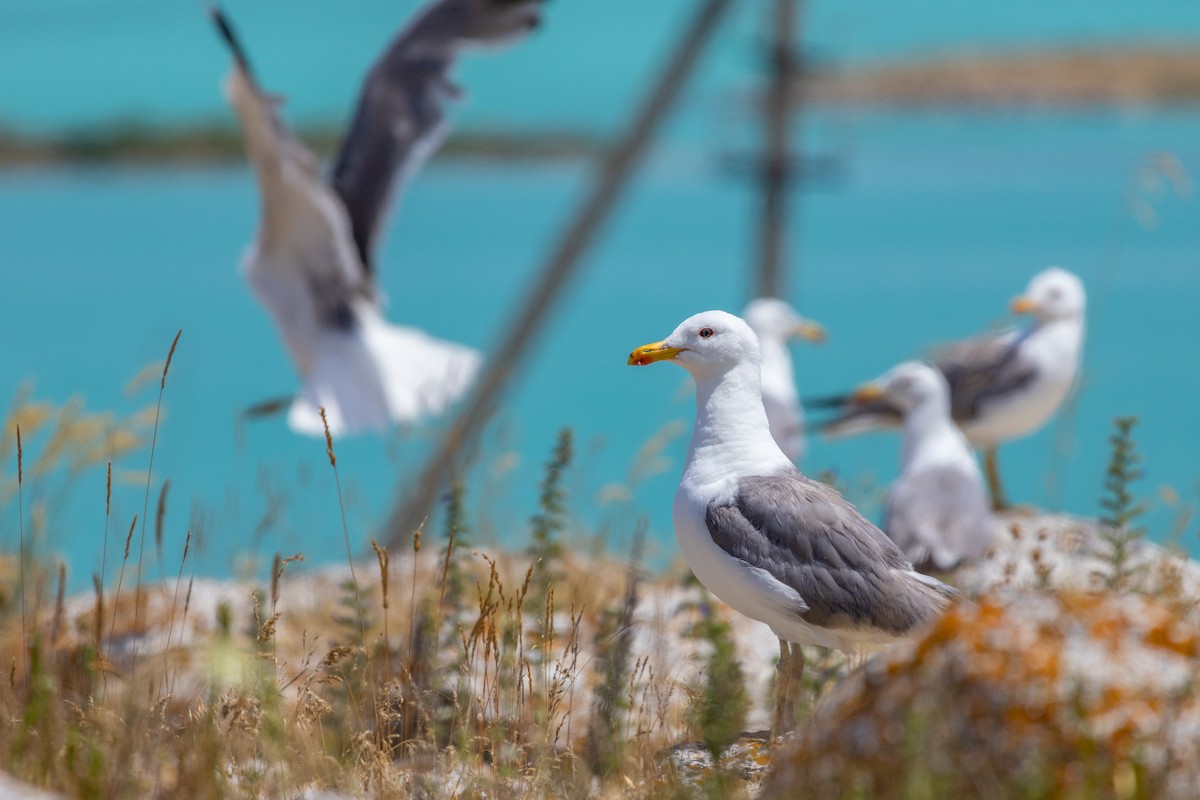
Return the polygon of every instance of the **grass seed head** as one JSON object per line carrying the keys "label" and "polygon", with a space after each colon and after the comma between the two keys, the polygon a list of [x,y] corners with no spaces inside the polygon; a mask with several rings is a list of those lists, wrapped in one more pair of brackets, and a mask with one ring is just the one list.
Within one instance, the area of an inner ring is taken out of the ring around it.
{"label": "grass seed head", "polygon": [[375,539],[371,543],[377,558],[379,565],[381,580],[382,606],[385,610],[389,608],[388,590],[389,580],[389,571],[390,555],[386,549],[381,547]]}
{"label": "grass seed head", "polygon": [[160,386],[160,390],[165,388],[165,382],[173,356],[183,329],[180,329],[174,338],[164,365]]}
{"label": "grass seed head", "polygon": [[336,468],[336,458],[334,452],[331,434],[327,419],[325,407],[319,407],[319,413],[322,420],[327,448],[327,453],[331,466]]}
{"label": "grass seed head", "polygon": [[130,548],[133,534],[136,527],[138,516],[139,515],[135,514],[132,521],[126,540],[124,548],[124,559],[128,560],[130,553]]}

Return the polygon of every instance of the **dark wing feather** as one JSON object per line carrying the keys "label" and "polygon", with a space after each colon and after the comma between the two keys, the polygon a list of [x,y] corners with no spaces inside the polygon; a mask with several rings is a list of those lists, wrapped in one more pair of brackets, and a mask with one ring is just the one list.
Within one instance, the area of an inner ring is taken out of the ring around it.
{"label": "dark wing feather", "polygon": [[708,507],[705,521],[715,543],[732,556],[764,570],[797,591],[809,608],[799,615],[811,625],[833,629],[875,629],[898,637],[938,613],[954,591],[918,577],[898,547],[832,488],[808,479],[797,471],[779,475],[742,478],[735,498],[729,503]]}
{"label": "dark wing feather", "polygon": [[208,12],[234,60],[234,69],[227,84],[228,95],[239,119],[248,157],[254,166],[262,203],[262,218],[248,278],[261,299],[280,319],[295,315],[295,306],[278,291],[280,283],[288,284],[292,273],[300,273],[309,284],[320,323],[345,330],[354,324],[352,307],[361,300],[373,301],[373,294],[346,234],[345,220],[336,198],[320,177],[317,159],[291,132],[278,113],[279,101],[266,93],[256,82],[245,51],[230,20],[215,6]]}
{"label": "dark wing feather", "polygon": [[363,90],[353,122],[340,150],[333,174],[333,186],[349,213],[355,245],[368,274],[374,274],[373,260],[380,220],[389,207],[394,186],[402,173],[414,174],[440,143],[443,135],[441,99],[444,95],[449,59],[405,57],[406,40],[402,36],[372,69]]}
{"label": "dark wing feather", "polygon": [[208,15],[216,27],[219,35],[229,50],[237,66],[253,81],[253,72],[246,52],[230,20],[219,6],[212,5],[207,8]]}
{"label": "dark wing feather", "polygon": [[1033,381],[1036,376],[1036,368],[1020,359],[1020,339],[1019,335],[1005,337],[973,339],[946,346],[936,353],[935,363],[945,377],[950,388],[952,418],[961,424],[977,418],[983,405],[990,399],[1019,390]]}
{"label": "dark wing feather", "polygon": [[331,182],[349,212],[355,244],[368,275],[372,274],[381,218],[388,211],[396,183],[416,172],[440,144],[446,132],[444,102],[459,95],[448,74],[462,46],[511,39],[537,25],[536,3],[525,0],[440,0],[426,7],[393,41],[367,74],[350,128],[337,155]]}

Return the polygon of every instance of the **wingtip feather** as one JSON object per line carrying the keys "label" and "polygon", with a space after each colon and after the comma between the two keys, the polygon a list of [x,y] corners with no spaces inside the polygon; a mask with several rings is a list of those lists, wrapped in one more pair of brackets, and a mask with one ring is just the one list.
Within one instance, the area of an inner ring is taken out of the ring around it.
{"label": "wingtip feather", "polygon": [[217,4],[208,4],[206,8],[206,12],[216,28],[219,35],[230,51],[238,67],[248,75],[252,74],[248,58],[244,49],[229,18]]}

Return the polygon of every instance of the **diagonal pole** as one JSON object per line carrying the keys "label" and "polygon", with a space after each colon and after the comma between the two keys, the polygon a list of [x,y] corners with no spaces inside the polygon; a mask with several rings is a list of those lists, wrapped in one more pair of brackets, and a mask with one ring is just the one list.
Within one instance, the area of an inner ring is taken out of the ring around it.
{"label": "diagonal pole", "polygon": [[702,0],[656,83],[641,104],[627,132],[599,166],[591,189],[568,228],[550,253],[531,292],[526,297],[502,343],[493,354],[471,395],[426,464],[415,484],[401,486],[397,496],[402,498],[389,516],[383,533],[390,549],[401,547],[428,515],[441,488],[449,481],[464,453],[474,445],[508,383],[521,364],[538,329],[623,192],[663,120],[674,103],[732,0]]}
{"label": "diagonal pole", "polygon": [[761,167],[762,208],[759,217],[759,256],[753,297],[783,297],[786,290],[787,243],[786,238],[789,193],[793,167],[789,149],[789,137],[792,119],[791,93],[797,68],[795,51],[797,0],[775,0],[775,8],[769,26],[773,36],[770,46],[770,79],[768,91],[763,103],[765,151]]}

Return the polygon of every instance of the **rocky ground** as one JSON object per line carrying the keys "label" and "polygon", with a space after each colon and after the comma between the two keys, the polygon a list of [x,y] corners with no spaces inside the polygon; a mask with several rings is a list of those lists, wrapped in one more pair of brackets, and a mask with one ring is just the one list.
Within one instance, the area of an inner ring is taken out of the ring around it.
{"label": "rocky ground", "polygon": [[[1193,688],[1200,673],[1200,564],[1141,540],[1118,548],[1093,522],[1066,516],[1017,514],[998,519],[994,544],[985,559],[950,576],[968,597],[918,640],[858,660],[812,651],[808,676],[815,698],[809,718],[794,735],[772,745],[760,734],[745,734],[715,761],[704,746],[686,741],[687,690],[706,661],[706,643],[690,635],[698,607],[708,607],[697,589],[674,581],[646,580],[641,585],[633,621],[630,660],[644,665],[634,691],[655,692],[656,718],[681,743],[656,753],[657,770],[674,775],[680,785],[700,786],[719,772],[747,796],[791,797],[799,784],[810,797],[1010,796],[1014,787],[1041,787],[1032,796],[1200,797],[1200,708]],[[215,680],[235,682],[243,662],[214,648],[223,617],[239,622],[278,614],[275,659],[282,680],[302,673],[307,648],[330,613],[331,599],[346,591],[347,567],[284,576],[271,604],[267,588],[236,581],[168,585],[146,592],[140,628],[115,631],[109,655],[116,667],[169,653],[177,675],[176,695],[205,694]],[[777,641],[764,625],[745,623],[718,603],[710,610],[728,616],[753,709],[745,722],[750,731],[766,728]],[[621,598],[624,574],[617,568],[601,580],[592,566],[564,579],[596,583],[594,604],[611,606]],[[83,635],[93,623],[96,599],[86,595],[66,603],[67,635]],[[586,697],[594,658],[591,630],[577,636],[577,697]],[[436,557],[392,564],[392,577],[436,573]],[[564,723],[585,731],[590,705],[580,700],[567,709]],[[370,567],[356,570],[364,591],[373,590]],[[0,798],[30,796],[0,783]],[[558,611],[560,629],[570,626],[570,612]]]}
{"label": "rocky ground", "polygon": [[[951,576],[968,598],[918,641],[877,654],[842,679],[828,682],[807,723],[764,760],[761,745],[741,741],[723,757],[750,795],[789,799],[801,785],[807,797],[1127,797],[1192,798],[1200,796],[1200,711],[1196,690],[1200,676],[1200,563],[1146,541],[1129,541],[1118,575],[1114,575],[1114,545],[1092,521],[1061,515],[1011,514],[997,520],[995,541],[986,559]],[[672,749],[670,762],[694,780],[714,768],[706,748],[694,743]]]}

